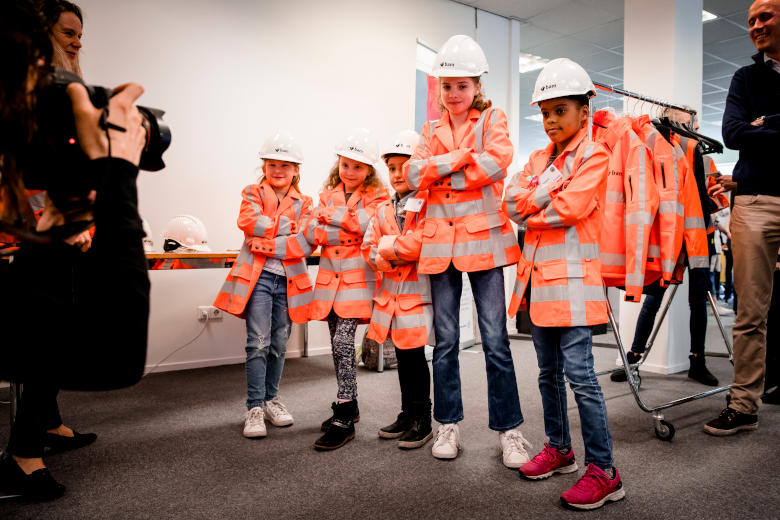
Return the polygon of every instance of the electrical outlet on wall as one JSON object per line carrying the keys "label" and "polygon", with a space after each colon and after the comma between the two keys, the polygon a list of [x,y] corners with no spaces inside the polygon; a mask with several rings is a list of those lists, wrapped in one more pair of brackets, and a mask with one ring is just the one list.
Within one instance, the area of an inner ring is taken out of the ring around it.
{"label": "electrical outlet on wall", "polygon": [[199,321],[206,320],[221,320],[223,316],[223,311],[213,306],[199,306],[197,316]]}

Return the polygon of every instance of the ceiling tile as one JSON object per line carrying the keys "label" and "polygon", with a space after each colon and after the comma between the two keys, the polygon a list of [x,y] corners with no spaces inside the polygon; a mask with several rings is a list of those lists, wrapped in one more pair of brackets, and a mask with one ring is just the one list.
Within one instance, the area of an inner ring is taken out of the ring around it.
{"label": "ceiling tile", "polygon": [[557,40],[530,48],[526,52],[549,59],[554,59],[564,57],[572,59],[576,61],[577,58],[586,54],[593,54],[602,51],[598,47],[585,43],[573,37],[564,37]]}
{"label": "ceiling tile", "polygon": [[743,11],[747,11],[753,2],[753,0],[704,0],[703,5],[703,9],[719,16],[726,16]]}
{"label": "ceiling tile", "polygon": [[624,13],[624,0],[579,0],[584,4],[596,9],[598,9],[612,16],[623,19]]}
{"label": "ceiling tile", "polygon": [[747,29],[748,27],[748,12],[749,11],[745,10],[741,12],[725,17],[732,21]]}
{"label": "ceiling tile", "polygon": [[579,57],[575,61],[588,71],[597,72],[607,69],[611,69],[622,66],[624,57],[607,51],[597,53]]}
{"label": "ceiling tile", "polygon": [[534,25],[529,24],[520,28],[520,46],[521,52],[527,52],[529,48],[541,45],[564,37],[561,33],[550,31]]}
{"label": "ceiling tile", "polygon": [[720,87],[716,86],[713,86],[703,83],[703,87],[702,93],[703,95],[710,94],[723,91]]}
{"label": "ceiling tile", "polygon": [[708,80],[720,77],[733,75],[737,68],[727,63],[721,62],[703,66],[703,79]]}
{"label": "ceiling tile", "polygon": [[622,45],[624,40],[624,20],[617,20],[592,29],[581,32],[576,35],[577,39],[608,49]]}
{"label": "ceiling tile", "polygon": [[722,115],[724,111],[723,110],[705,106],[704,108],[703,106],[702,113],[703,117],[708,118],[713,118],[717,115]]}
{"label": "ceiling tile", "polygon": [[727,94],[727,91],[720,91],[718,92],[710,93],[702,95],[702,102],[705,104],[715,106],[716,103],[725,102]]}
{"label": "ceiling tile", "polygon": [[533,24],[549,30],[566,34],[575,34],[582,31],[597,27],[611,21],[613,21],[618,18],[598,10],[592,9],[588,5],[577,3],[570,3],[562,6],[559,6],[529,20]]}
{"label": "ceiling tile", "polygon": [[721,19],[717,19],[703,24],[703,43],[705,46],[711,44],[748,35],[747,31],[728,22]]}
{"label": "ceiling tile", "polygon": [[751,57],[757,53],[754,47],[752,52],[746,55],[729,59],[728,60],[741,66],[746,66],[751,65],[756,62]]}
{"label": "ceiling tile", "polygon": [[[714,80],[709,80],[708,83],[710,83],[724,89],[728,89],[730,86],[732,78],[731,76],[727,77]],[[705,88],[710,88],[705,85],[704,89]]]}
{"label": "ceiling tile", "polygon": [[727,59],[735,57],[743,56],[750,53],[755,53],[755,48],[748,35],[739,38],[718,42],[704,46],[704,51],[722,58]]}
{"label": "ceiling tile", "polygon": [[709,53],[704,53],[703,58],[703,65],[707,65],[713,63],[719,62],[720,61],[717,57],[707,54]]}
{"label": "ceiling tile", "polygon": [[511,16],[526,20],[546,12],[557,7],[566,5],[572,3],[572,0],[525,0],[521,1],[513,0],[472,0],[467,2],[470,5],[508,17]]}

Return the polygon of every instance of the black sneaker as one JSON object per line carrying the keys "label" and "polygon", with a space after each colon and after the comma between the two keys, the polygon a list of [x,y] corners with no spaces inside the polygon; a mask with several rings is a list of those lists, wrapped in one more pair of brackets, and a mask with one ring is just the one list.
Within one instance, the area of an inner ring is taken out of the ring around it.
{"label": "black sneaker", "polygon": [[401,435],[398,443],[398,447],[404,449],[413,449],[423,447],[433,436],[432,429],[431,402],[429,400],[424,402],[415,402],[413,408],[413,414],[411,420],[409,429]]}
{"label": "black sneaker", "polygon": [[59,483],[52,477],[47,468],[37,470],[28,475],[20,468],[12,456],[8,455],[0,464],[0,497],[5,498],[20,497],[33,500],[49,500],[59,498],[65,491],[65,486]]}
{"label": "black sneaker", "polygon": [[[326,420],[321,424],[321,431],[327,431],[335,415],[332,416]],[[352,422],[355,423],[359,422],[360,418],[360,413],[356,403],[355,408],[355,414],[353,418],[352,417]],[[333,402],[331,407],[335,411],[337,403]]]}
{"label": "black sneaker", "polygon": [[[612,373],[610,377],[611,381],[616,382],[627,382],[627,375],[625,370],[620,370]],[[641,360],[642,354],[638,354],[633,352],[632,350],[627,353],[629,364],[635,364]]]}
{"label": "black sneaker", "polygon": [[411,426],[411,415],[402,411],[397,417],[396,421],[393,423],[380,429],[378,432],[379,437],[387,439],[393,439],[401,437]]}
{"label": "black sneaker", "polygon": [[353,400],[348,402],[339,404],[334,404],[334,414],[329,428],[322,436],[315,441],[315,449],[320,450],[334,450],[343,446],[348,442],[355,438],[355,429],[353,419],[357,405],[357,401]]}
{"label": "black sneaker", "polygon": [[704,355],[700,353],[700,355],[689,355],[690,363],[690,369],[689,367],[688,377],[697,381],[702,384],[709,386],[718,386],[718,379],[710,373],[706,366]]}
{"label": "black sneaker", "polygon": [[757,415],[749,415],[730,408],[726,408],[721,413],[719,417],[705,424],[704,431],[709,434],[717,436],[729,436],[737,433],[742,430],[756,430],[758,426]]}

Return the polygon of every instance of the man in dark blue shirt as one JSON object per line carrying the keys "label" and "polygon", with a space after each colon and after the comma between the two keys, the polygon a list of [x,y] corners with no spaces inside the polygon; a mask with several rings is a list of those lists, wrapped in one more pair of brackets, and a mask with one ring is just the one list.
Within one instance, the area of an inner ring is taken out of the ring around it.
{"label": "man in dark blue shirt", "polygon": [[734,379],[730,404],[719,416],[704,426],[705,432],[720,436],[732,435],[742,430],[755,430],[758,426],[757,413],[764,386],[766,363],[766,341],[767,317],[771,301],[774,271],[780,244],[780,107],[780,0],[756,0],[748,11],[750,36],[759,53],[753,57],[755,63],[738,70],[733,77],[726,103],[722,129],[725,146],[739,151],[739,160],[733,171],[733,179],[723,176],[711,194],[736,189],[730,228],[732,236],[732,250],[734,265],[734,283],[739,303],[733,331],[734,343]]}

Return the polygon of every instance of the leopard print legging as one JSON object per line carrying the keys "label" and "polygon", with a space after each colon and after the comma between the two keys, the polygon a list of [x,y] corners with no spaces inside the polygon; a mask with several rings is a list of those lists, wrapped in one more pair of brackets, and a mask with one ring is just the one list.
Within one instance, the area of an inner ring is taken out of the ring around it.
{"label": "leopard print legging", "polygon": [[332,309],[327,319],[331,338],[332,350],[338,386],[337,399],[346,400],[352,400],[357,398],[356,370],[357,366],[355,342],[355,334],[359,320],[340,318]]}

